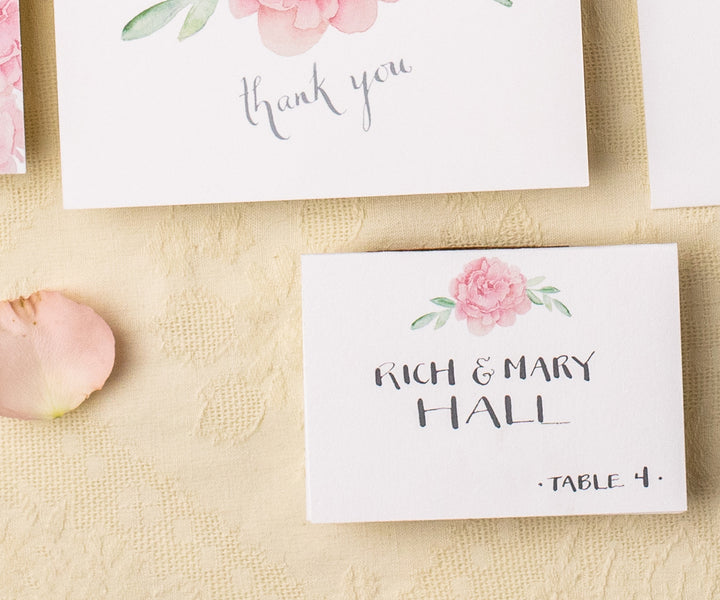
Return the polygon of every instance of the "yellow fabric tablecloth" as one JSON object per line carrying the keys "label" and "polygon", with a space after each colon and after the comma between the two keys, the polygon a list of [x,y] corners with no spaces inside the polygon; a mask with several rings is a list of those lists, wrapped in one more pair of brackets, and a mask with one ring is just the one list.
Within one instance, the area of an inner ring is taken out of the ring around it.
{"label": "yellow fabric tablecloth", "polygon": [[[117,365],[106,387],[73,413],[48,424],[0,419],[0,600],[49,598],[336,600],[654,598],[720,598],[720,260],[720,208],[650,211],[636,8],[634,0],[584,0],[583,5],[591,182],[588,189],[119,210],[63,211],[61,203],[52,3],[45,0],[22,0],[28,160],[28,175],[0,177],[0,296],[10,299],[40,289],[56,289],[92,306],[107,319],[117,336]],[[676,241],[680,252],[689,511],[682,515],[548,518],[321,526],[305,522],[300,283],[300,253],[478,246],[587,245]]]}

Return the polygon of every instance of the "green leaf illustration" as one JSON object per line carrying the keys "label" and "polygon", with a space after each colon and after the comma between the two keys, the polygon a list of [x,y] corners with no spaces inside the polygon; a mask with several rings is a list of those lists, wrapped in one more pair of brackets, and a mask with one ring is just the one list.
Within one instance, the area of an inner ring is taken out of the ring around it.
{"label": "green leaf illustration", "polygon": [[218,0],[201,0],[193,5],[188,13],[181,30],[178,38],[180,41],[184,40],[198,32],[204,27],[217,8]]}
{"label": "green leaf illustration", "polygon": [[455,301],[449,298],[443,297],[438,297],[431,299],[431,302],[436,305],[445,308],[451,308],[455,307]]}
{"label": "green leaf illustration", "polygon": [[553,299],[553,303],[558,310],[559,312],[568,317],[572,316],[570,311],[569,310],[563,303],[556,299]]}
{"label": "green leaf illustration", "polygon": [[526,295],[533,304],[546,307],[551,313],[554,307],[562,314],[568,317],[572,316],[567,306],[560,301],[551,296],[558,293],[562,290],[553,286],[536,287],[544,281],[546,277],[536,277],[526,281]]}
{"label": "green leaf illustration", "polygon": [[184,8],[190,4],[192,0],[166,0],[148,8],[140,13],[127,23],[122,32],[122,40],[129,41],[146,37],[157,31],[166,25]]}
{"label": "green leaf illustration", "polygon": [[513,0],[497,0],[495,1],[504,6],[508,7],[512,7],[513,3]]}
{"label": "green leaf illustration", "polygon": [[439,313],[433,312],[424,315],[415,320],[411,325],[411,330],[416,330],[424,327],[430,324],[435,318]]}
{"label": "green leaf illustration", "polygon": [[526,287],[529,288],[533,288],[543,282],[546,278],[545,276],[540,276],[532,278],[526,282]]}
{"label": "green leaf illustration", "polygon": [[526,290],[526,293],[531,302],[536,305],[543,305],[543,301],[539,299],[539,298],[536,294],[529,290]]}
{"label": "green leaf illustration", "polygon": [[447,310],[440,312],[435,325],[436,330],[444,326],[447,322],[450,317],[452,310],[447,308]]}
{"label": "green leaf illustration", "polygon": [[543,298],[543,302],[545,306],[548,310],[552,312],[552,299],[548,296],[544,295]]}
{"label": "green leaf illustration", "polygon": [[218,0],[165,0],[143,11],[126,24],[122,32],[122,39],[127,42],[149,36],[168,24],[186,7],[190,7],[178,37],[181,42],[201,30],[206,24],[217,8]]}

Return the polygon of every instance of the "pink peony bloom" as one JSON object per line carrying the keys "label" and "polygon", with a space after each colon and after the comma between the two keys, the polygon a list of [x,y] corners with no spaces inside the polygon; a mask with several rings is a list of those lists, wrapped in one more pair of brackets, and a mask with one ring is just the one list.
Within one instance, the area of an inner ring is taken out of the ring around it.
{"label": "pink peony bloom", "polygon": [[77,407],[94,391],[101,389],[111,372],[115,358],[115,343],[113,334],[106,322],[90,308],[74,302],[57,292],[40,291],[27,298],[0,302],[0,416],[27,419],[53,419]]}
{"label": "pink peony bloom", "polygon": [[25,145],[23,112],[18,106],[16,98],[12,95],[6,96],[0,95],[0,173],[4,174],[17,172],[17,162],[24,162]]}
{"label": "pink peony bloom", "polygon": [[20,20],[18,0],[0,0],[0,92],[7,93],[8,89],[16,88],[22,91],[21,47],[20,40]]}
{"label": "pink peony bloom", "polygon": [[[332,26],[344,33],[366,32],[375,22],[378,10],[377,5],[378,0],[229,0],[232,13],[237,19],[258,13],[258,25],[262,41],[267,48],[276,53],[285,56],[292,56],[304,53],[318,42],[328,27]],[[381,0],[387,2],[395,2],[398,0]]]}
{"label": "pink peony bloom", "polygon": [[456,301],[456,317],[460,320],[467,319],[468,331],[479,336],[489,333],[495,325],[508,326],[515,324],[516,315],[528,313],[532,305],[526,293],[526,280],[517,267],[511,266],[495,258],[482,258],[469,263],[464,267],[464,272],[450,283],[450,293]]}

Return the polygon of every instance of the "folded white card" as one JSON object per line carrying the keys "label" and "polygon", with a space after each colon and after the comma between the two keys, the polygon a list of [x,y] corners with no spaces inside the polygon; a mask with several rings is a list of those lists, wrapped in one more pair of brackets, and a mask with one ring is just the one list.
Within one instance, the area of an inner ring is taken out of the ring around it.
{"label": "folded white card", "polygon": [[562,249],[428,251],[304,256],[302,260],[306,441],[307,513],[311,522],[341,522],[587,514],[678,512],[686,509],[677,257],[675,244]]}
{"label": "folded white card", "polygon": [[717,116],[720,99],[720,85],[715,74],[720,60],[720,37],[717,33],[717,24],[720,19],[720,4],[703,0],[684,0],[680,3],[672,0],[638,0],[649,165],[652,208],[665,208],[720,204],[720,192],[714,180],[720,156],[720,121]]}
{"label": "folded white card", "polygon": [[588,181],[580,8],[580,0],[454,0],[450,3],[427,0],[222,0],[61,0],[55,5],[64,206],[73,208],[250,201],[507,189],[587,186]]}

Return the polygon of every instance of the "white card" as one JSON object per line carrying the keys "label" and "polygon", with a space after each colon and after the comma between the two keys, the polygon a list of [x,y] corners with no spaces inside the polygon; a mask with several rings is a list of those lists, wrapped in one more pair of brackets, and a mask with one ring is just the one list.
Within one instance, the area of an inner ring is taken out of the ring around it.
{"label": "white card", "polygon": [[452,5],[431,0],[221,0],[67,0],[55,4],[64,206],[74,208],[229,202],[580,186],[588,185],[580,0],[453,0]]}
{"label": "white card", "polygon": [[720,60],[720,38],[717,34],[716,24],[720,18],[720,4],[700,0],[684,0],[680,3],[669,0],[638,0],[648,153],[651,190],[651,204],[653,208],[666,208],[720,204],[720,196],[715,181],[720,152],[720,121],[717,116],[720,99],[720,87],[716,75],[717,64]]}
{"label": "white card", "polygon": [[311,522],[346,522],[593,514],[678,512],[686,510],[686,498],[677,259],[675,244],[586,248],[499,250],[427,251],[304,256],[302,260],[306,444],[307,514]]}

